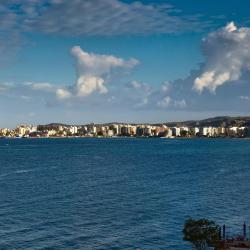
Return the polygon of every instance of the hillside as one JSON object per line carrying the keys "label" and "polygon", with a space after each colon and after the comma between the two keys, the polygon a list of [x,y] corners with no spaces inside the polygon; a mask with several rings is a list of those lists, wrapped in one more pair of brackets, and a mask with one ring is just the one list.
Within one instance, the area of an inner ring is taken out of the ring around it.
{"label": "hillside", "polygon": [[250,118],[249,116],[241,117],[236,117],[224,116],[220,116],[222,117],[207,118],[209,119],[199,120],[193,120],[181,122],[170,122],[164,123],[168,126],[193,126],[191,127],[198,126],[212,126],[216,127],[223,126],[227,127],[228,126],[250,126]]}

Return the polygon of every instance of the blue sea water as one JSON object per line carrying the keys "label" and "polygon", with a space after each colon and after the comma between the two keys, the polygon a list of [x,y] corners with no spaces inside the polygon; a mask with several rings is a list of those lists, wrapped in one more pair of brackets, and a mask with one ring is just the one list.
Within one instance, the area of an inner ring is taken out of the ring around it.
{"label": "blue sea water", "polygon": [[85,138],[81,139],[0,139],[0,249],[161,249],[188,250],[192,247],[181,239],[184,220],[190,217],[198,218],[204,217],[228,226],[227,234],[240,232],[243,221],[250,222],[250,140],[236,139],[134,139],[124,138],[104,139]]}

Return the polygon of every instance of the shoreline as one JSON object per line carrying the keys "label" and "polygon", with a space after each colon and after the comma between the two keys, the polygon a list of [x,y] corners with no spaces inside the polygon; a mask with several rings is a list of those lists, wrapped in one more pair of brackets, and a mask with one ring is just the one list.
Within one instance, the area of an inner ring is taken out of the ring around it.
{"label": "shoreline", "polygon": [[249,140],[250,138],[250,137],[143,137],[137,136],[139,137],[134,136],[128,137],[130,136],[118,136],[114,137],[96,136],[72,136],[64,137],[56,136],[53,136],[49,137],[0,137],[0,141],[3,140],[19,140],[46,139],[165,139],[172,140],[176,139],[180,140],[187,139],[193,140],[191,139],[204,139],[208,140],[215,139],[242,139]]}

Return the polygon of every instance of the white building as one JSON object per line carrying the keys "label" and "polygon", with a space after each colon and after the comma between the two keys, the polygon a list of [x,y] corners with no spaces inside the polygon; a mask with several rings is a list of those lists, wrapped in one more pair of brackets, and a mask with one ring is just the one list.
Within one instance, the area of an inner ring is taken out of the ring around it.
{"label": "white building", "polygon": [[152,132],[151,127],[150,126],[146,126],[143,130],[144,130],[144,135],[149,136],[151,136]]}
{"label": "white building", "polygon": [[199,132],[200,131],[198,127],[195,127],[194,130],[194,135],[197,135]]}
{"label": "white building", "polygon": [[224,127],[218,127],[218,134],[221,135],[225,134],[226,131]]}
{"label": "white building", "polygon": [[72,126],[69,128],[69,132],[74,135],[75,134],[77,134],[78,130],[77,126]]}
{"label": "white building", "polygon": [[114,130],[108,130],[107,133],[107,135],[111,137],[114,136]]}
{"label": "white building", "polygon": [[208,136],[209,134],[209,128],[207,127],[202,127],[200,132],[202,136]]}
{"label": "white building", "polygon": [[212,126],[208,127],[205,127],[201,128],[201,134],[202,136],[211,137],[216,136],[218,133],[218,129],[214,127],[210,127]]}
{"label": "white building", "polygon": [[181,134],[181,129],[179,127],[176,127],[172,128],[173,137],[174,136],[179,137]]}

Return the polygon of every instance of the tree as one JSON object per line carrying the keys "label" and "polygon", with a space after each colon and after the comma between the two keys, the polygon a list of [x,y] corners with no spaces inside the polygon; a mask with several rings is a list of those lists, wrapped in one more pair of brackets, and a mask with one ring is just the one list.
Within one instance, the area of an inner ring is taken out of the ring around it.
{"label": "tree", "polygon": [[187,137],[188,133],[189,132],[185,130],[181,130],[180,132],[180,136],[183,137]]}
{"label": "tree", "polygon": [[185,221],[183,232],[184,235],[183,240],[188,241],[192,243],[195,249],[199,250],[203,250],[207,248],[208,247],[213,247],[220,238],[220,228],[219,226],[215,224],[215,222],[205,219],[203,219],[195,220],[191,218]]}

